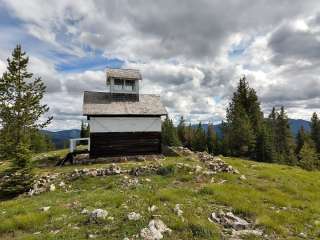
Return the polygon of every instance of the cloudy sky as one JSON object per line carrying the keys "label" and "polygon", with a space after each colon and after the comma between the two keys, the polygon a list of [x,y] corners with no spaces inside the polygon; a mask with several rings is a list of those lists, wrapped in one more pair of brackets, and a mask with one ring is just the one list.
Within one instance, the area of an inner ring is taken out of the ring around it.
{"label": "cloudy sky", "polygon": [[47,86],[47,93],[44,101],[50,106],[50,113],[55,119],[49,128],[53,130],[79,128],[82,108],[82,95],[84,90],[105,90],[105,67],[139,68],[143,74],[142,89],[143,93],[154,93],[161,94],[162,99],[172,118],[177,118],[182,115],[192,122],[219,122],[225,117],[225,109],[239,78],[245,73],[251,86],[257,90],[265,113],[269,112],[271,107],[284,105],[292,118],[309,119],[312,112],[320,112],[320,0],[184,0],[163,0],[159,1],[145,0],[108,0],[104,1],[74,0],[36,1],[0,0],[0,74],[5,71],[7,58],[17,43],[21,43],[23,48],[30,57],[30,71],[43,78]]}

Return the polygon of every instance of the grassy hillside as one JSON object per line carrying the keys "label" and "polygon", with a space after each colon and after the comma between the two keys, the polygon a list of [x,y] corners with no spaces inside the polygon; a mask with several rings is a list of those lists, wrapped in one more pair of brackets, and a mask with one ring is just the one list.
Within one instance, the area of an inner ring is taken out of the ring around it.
{"label": "grassy hillside", "polygon": [[[257,229],[263,230],[265,236],[245,236],[240,239],[320,239],[320,172],[308,172],[296,167],[259,163],[246,160],[231,158],[223,159],[241,172],[240,174],[220,173],[210,176],[178,168],[176,163],[183,163],[192,166],[201,166],[205,168],[204,164],[197,159],[188,157],[167,157],[162,161],[163,165],[161,174],[152,174],[135,177],[121,174],[121,175],[97,177],[84,177],[71,181],[62,177],[57,179],[55,191],[43,193],[32,197],[24,196],[11,200],[0,202],[0,239],[116,239],[133,238],[143,227],[147,226],[153,215],[160,215],[161,220],[172,230],[171,235],[165,235],[164,239],[223,239],[227,231],[221,225],[211,222],[207,219],[211,213],[223,209],[231,210],[235,214],[253,223]],[[46,167],[36,167],[37,174],[67,173],[72,171],[76,168],[95,168],[108,166],[108,164],[98,164],[86,166],[67,166],[62,168]],[[96,223],[88,222],[88,215],[81,213],[83,209],[92,210],[99,208],[109,211],[108,218]],[[63,155],[66,151],[57,151],[35,157],[33,164],[37,165],[43,161],[50,162]],[[136,163],[130,162],[116,164],[125,169],[129,169],[135,166],[148,165],[150,161]],[[127,214],[131,212],[140,213],[142,217],[137,221],[128,221]],[[176,204],[180,204],[183,214],[183,218],[178,216],[174,211]],[[147,209],[154,204],[158,209],[151,213]],[[64,181],[67,187],[58,187],[60,181]],[[39,208],[50,206],[49,211],[43,211]],[[7,165],[1,164],[2,170]],[[243,174],[246,179],[239,177]]]}

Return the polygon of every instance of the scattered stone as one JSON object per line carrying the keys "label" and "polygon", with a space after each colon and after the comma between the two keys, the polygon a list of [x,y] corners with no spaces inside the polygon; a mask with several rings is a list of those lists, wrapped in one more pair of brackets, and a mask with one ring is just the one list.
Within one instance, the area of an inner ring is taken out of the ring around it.
{"label": "scattered stone", "polygon": [[46,212],[50,209],[50,206],[48,206],[40,208],[41,211]]}
{"label": "scattered stone", "polygon": [[65,187],[65,184],[62,180],[59,184],[59,187],[63,187],[61,188]]}
{"label": "scattered stone", "polygon": [[139,162],[143,162],[147,160],[146,159],[144,156],[137,156],[136,160]]}
{"label": "scattered stone", "polygon": [[148,206],[148,211],[150,212],[154,212],[159,208],[157,206],[153,205],[149,207]]}
{"label": "scattered stone", "polygon": [[141,215],[138,213],[132,212],[127,215],[127,216],[130,221],[139,221],[137,220],[141,219]]}
{"label": "scattered stone", "polygon": [[98,236],[94,234],[90,234],[87,236],[91,239],[97,238]]}
{"label": "scattered stone", "polygon": [[55,235],[61,231],[59,230],[52,230],[49,232]]}
{"label": "scattered stone", "polygon": [[74,171],[70,174],[70,178],[73,180],[79,178],[79,177],[90,176],[94,177],[99,176],[104,176],[117,175],[123,173],[127,172],[126,171],[122,171],[120,167],[113,163],[109,167],[105,168],[95,168],[89,169],[85,168],[78,170],[79,169],[74,169]]}
{"label": "scattered stone", "polygon": [[227,228],[232,228],[236,230],[240,230],[247,229],[250,225],[247,221],[237,216],[236,216],[231,212],[226,212],[226,213],[221,210],[217,213],[213,212],[210,217],[209,220],[220,224]]}
{"label": "scattered stone", "polygon": [[32,234],[37,235],[41,234],[41,232],[39,231],[40,232],[35,232]]}
{"label": "scattered stone", "polygon": [[56,190],[56,188],[54,184],[51,184],[49,189],[51,192]]}
{"label": "scattered stone", "polygon": [[180,204],[176,204],[174,210],[175,213],[180,217],[182,217],[183,213],[183,212],[180,207]]}
{"label": "scattered stone", "polygon": [[88,214],[90,212],[86,209],[83,209],[81,212],[81,214]]}
{"label": "scattered stone", "polygon": [[140,231],[140,236],[141,236],[143,240],[159,240],[163,238],[163,234],[166,233],[170,234],[173,231],[165,225],[162,220],[158,219],[154,219],[149,222],[148,227],[144,228]]}
{"label": "scattered stone", "polygon": [[[229,165],[219,157],[217,156],[213,156],[206,152],[197,152],[195,153],[188,149],[183,147],[177,147],[172,149],[177,152],[179,155],[184,156],[190,156],[198,158],[198,159],[206,165],[208,169],[213,171],[214,173],[223,172],[235,173],[239,174],[239,171],[235,169],[230,165]],[[200,167],[199,165],[198,170],[197,170],[196,166],[196,171],[201,171],[199,167]]]}
{"label": "scattered stone", "polygon": [[198,165],[195,167],[195,172],[198,173],[202,171],[202,167]]}
{"label": "scattered stone", "polygon": [[241,175],[239,178],[239,179],[244,181],[247,180],[246,176],[245,175]]}
{"label": "scattered stone", "polygon": [[106,210],[100,209],[96,209],[94,210],[90,213],[89,214],[89,218],[91,222],[98,222],[102,219],[105,219],[107,217],[108,213]]}
{"label": "scattered stone", "polygon": [[157,172],[162,165],[154,163],[154,164],[147,165],[135,167],[130,170],[129,174],[135,176],[149,175],[154,174]]}
{"label": "scattered stone", "polygon": [[239,231],[233,230],[232,233],[232,238],[251,235],[257,236],[261,236],[263,235],[263,231],[254,229],[253,230],[249,229],[244,229],[246,230],[237,230]]}
{"label": "scattered stone", "polygon": [[224,179],[220,181],[216,184],[223,184],[228,181],[226,180],[224,180]]}
{"label": "scattered stone", "polygon": [[38,177],[33,183],[33,185],[32,187],[27,194],[30,196],[37,195],[43,192],[49,191],[50,189],[51,183],[61,174],[54,173],[56,174],[50,174]]}
{"label": "scattered stone", "polygon": [[302,238],[307,238],[307,237],[306,233],[302,232],[300,232],[298,236]]}

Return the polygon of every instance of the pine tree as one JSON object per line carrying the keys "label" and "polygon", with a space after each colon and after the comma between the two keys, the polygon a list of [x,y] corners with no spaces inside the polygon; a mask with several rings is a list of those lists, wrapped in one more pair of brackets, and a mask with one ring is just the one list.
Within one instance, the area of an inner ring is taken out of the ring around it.
{"label": "pine tree", "polygon": [[237,90],[233,95],[232,101],[230,103],[227,109],[226,120],[227,120],[224,124],[222,129],[224,138],[227,139],[223,143],[225,151],[229,151],[231,155],[240,156],[246,156],[256,158],[255,147],[257,138],[257,134],[262,123],[263,117],[257,95],[254,89],[250,88],[247,81],[245,77],[240,79]]}
{"label": "pine tree", "polygon": [[162,144],[169,146],[180,146],[181,144],[181,142],[179,140],[176,128],[174,126],[173,122],[167,117],[162,124]]}
{"label": "pine tree", "polygon": [[187,138],[186,134],[187,135],[186,131],[187,131],[184,118],[183,117],[182,115],[179,122],[179,123],[177,127],[177,132],[179,139],[183,146],[186,146],[187,142]]}
{"label": "pine tree", "polygon": [[195,133],[193,126],[192,128],[191,122],[186,128],[186,140],[185,147],[189,148],[190,150],[192,146],[191,147],[192,143],[192,140],[194,136],[194,131]]}
{"label": "pine tree", "polygon": [[202,126],[201,122],[200,122],[197,127],[194,131],[194,133],[193,137],[191,141],[191,149],[194,151],[207,151],[207,147],[206,142],[207,141],[205,131]]}
{"label": "pine tree", "polygon": [[81,122],[80,134],[80,138],[84,138],[86,134],[86,129],[83,119]]}
{"label": "pine tree", "polygon": [[45,134],[37,130],[31,133],[31,138],[30,136],[31,142],[30,140],[31,145],[30,147],[31,151],[37,153],[46,152],[50,151],[54,149],[54,146],[51,139]]}
{"label": "pine tree", "polygon": [[213,124],[209,123],[208,126],[206,137],[207,141],[206,143],[207,145],[208,153],[213,154],[218,154],[218,142],[217,135],[214,129]]}
{"label": "pine tree", "polygon": [[302,147],[299,153],[299,165],[303,168],[307,170],[312,170],[319,169],[320,167],[319,160],[315,147],[311,145],[307,142],[305,142]]}
{"label": "pine tree", "polygon": [[298,155],[304,144],[307,140],[309,137],[307,133],[305,131],[303,126],[301,126],[298,133],[297,132],[296,141],[296,145],[295,154]]}
{"label": "pine tree", "polygon": [[0,186],[0,191],[8,195],[15,195],[26,190],[30,186],[32,178],[31,169],[29,163],[31,151],[30,142],[30,134],[31,132],[44,127],[48,125],[52,118],[48,118],[45,122],[41,123],[40,119],[49,109],[47,105],[43,105],[41,101],[45,92],[45,86],[40,77],[32,80],[33,74],[27,71],[27,67],[29,59],[18,44],[12,53],[12,57],[7,60],[8,65],[7,70],[0,79],[0,125],[2,126],[1,135],[1,139],[0,152],[0,156],[11,161],[11,166],[10,173],[12,174],[11,179]]}
{"label": "pine tree", "polygon": [[320,119],[318,117],[317,113],[313,113],[311,120],[311,137],[315,144],[316,150],[319,155],[320,153]]}
{"label": "pine tree", "polygon": [[256,151],[256,157],[257,161],[266,162],[274,162],[275,160],[275,153],[272,133],[270,125],[266,122],[261,126],[260,131],[259,131],[257,136]]}
{"label": "pine tree", "polygon": [[296,164],[296,158],[294,154],[295,145],[289,123],[289,120],[283,106],[282,106],[279,114],[277,114],[276,124],[275,139],[275,148],[278,162],[292,165]]}

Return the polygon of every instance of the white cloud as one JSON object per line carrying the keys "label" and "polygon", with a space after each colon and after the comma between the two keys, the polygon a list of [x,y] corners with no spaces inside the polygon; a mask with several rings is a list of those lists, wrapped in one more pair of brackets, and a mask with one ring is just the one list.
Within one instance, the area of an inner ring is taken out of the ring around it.
{"label": "white cloud", "polygon": [[[101,54],[110,58],[119,58],[125,62],[125,67],[139,68],[143,73],[142,92],[160,94],[172,117],[183,115],[192,121],[218,121],[224,118],[225,109],[240,76],[246,74],[251,86],[255,88],[261,98],[264,109],[269,110],[272,105],[286,105],[293,116],[308,115],[315,110],[319,111],[320,71],[319,58],[320,18],[317,13],[320,9],[318,1],[264,1],[190,1],[181,2],[173,0],[153,1],[81,1],[73,1],[61,0],[45,2],[39,0],[29,1],[3,0],[1,4],[15,19],[19,19],[19,29],[46,45],[41,47],[41,52],[36,52],[36,47],[30,48],[30,69],[38,75],[42,76],[49,90],[45,100],[50,106],[55,119],[52,128],[63,128],[78,127],[78,122],[81,117],[82,91],[87,90],[105,90],[105,75],[103,70],[82,69],[75,72],[62,72],[57,70],[57,65],[68,64],[68,58],[63,58],[64,54],[70,54],[79,60],[93,54]],[[1,53],[0,72],[4,69],[4,57]]]}

